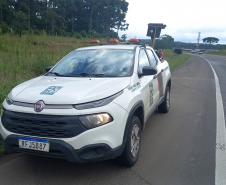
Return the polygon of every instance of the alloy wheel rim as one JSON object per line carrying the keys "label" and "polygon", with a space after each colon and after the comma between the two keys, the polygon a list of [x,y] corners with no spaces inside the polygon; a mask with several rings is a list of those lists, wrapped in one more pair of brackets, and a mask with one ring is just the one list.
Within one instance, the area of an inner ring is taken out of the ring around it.
{"label": "alloy wheel rim", "polygon": [[134,159],[137,155],[139,151],[140,143],[139,130],[139,126],[136,124],[135,124],[132,130],[131,137],[131,154]]}

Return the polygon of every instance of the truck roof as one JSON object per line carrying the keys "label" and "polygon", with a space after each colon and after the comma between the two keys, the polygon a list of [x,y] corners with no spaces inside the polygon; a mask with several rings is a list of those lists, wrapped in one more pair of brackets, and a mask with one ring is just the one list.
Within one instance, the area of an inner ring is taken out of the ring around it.
{"label": "truck roof", "polygon": [[122,45],[118,44],[113,44],[115,45],[104,45],[92,46],[84,47],[76,49],[76,50],[80,50],[95,49],[134,49],[134,48],[139,45],[137,45],[133,44],[135,45],[126,45],[120,44]]}

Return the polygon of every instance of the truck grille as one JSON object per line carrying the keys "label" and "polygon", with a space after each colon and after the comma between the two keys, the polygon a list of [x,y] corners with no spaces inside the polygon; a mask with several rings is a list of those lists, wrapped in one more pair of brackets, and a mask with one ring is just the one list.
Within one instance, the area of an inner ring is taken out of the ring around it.
{"label": "truck grille", "polygon": [[42,126],[43,127],[34,127],[18,125],[11,124],[7,124],[6,128],[8,131],[20,134],[36,136],[49,137],[59,138],[60,137],[64,138],[67,137],[73,137],[73,133],[67,130],[59,129],[49,129]]}
{"label": "truck grille", "polygon": [[17,123],[29,125],[44,126],[49,126],[62,127],[66,125],[66,123],[62,122],[46,121],[34,120],[26,119],[14,118],[10,118],[10,119],[13,123]]}
{"label": "truck grille", "polygon": [[78,135],[86,130],[84,126],[80,123],[76,116],[60,116],[50,115],[32,114],[13,112],[5,110],[3,115],[2,118],[2,123],[5,128],[6,129],[11,132],[24,135],[37,136],[43,137],[60,138],[69,138],[74,137]]}

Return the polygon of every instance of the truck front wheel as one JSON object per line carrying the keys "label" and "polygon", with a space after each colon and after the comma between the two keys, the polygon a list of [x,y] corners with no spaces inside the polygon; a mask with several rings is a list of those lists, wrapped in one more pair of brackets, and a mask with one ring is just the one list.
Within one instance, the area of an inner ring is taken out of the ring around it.
{"label": "truck front wheel", "polygon": [[122,164],[124,166],[130,167],[134,165],[137,162],[139,155],[141,140],[141,126],[140,121],[138,117],[134,115],[131,120],[126,143],[123,153],[116,159],[118,163]]}

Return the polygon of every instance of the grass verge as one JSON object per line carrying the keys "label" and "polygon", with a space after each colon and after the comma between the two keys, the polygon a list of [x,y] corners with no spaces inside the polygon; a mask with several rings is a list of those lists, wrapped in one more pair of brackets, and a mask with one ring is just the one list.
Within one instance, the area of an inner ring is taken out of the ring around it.
{"label": "grass verge", "polygon": [[0,38],[0,105],[12,88],[21,83],[35,77],[45,73],[45,68],[48,66],[54,65],[63,57],[71,51],[77,48],[87,46],[89,45],[90,39],[83,39],[79,40],[74,38],[70,38],[53,36],[25,36],[21,38],[17,36],[6,35],[2,35]]}
{"label": "grass verge", "polygon": [[[62,37],[52,36],[25,36],[21,38],[17,36],[6,35],[2,35],[0,38],[0,109],[3,101],[12,88],[21,83],[37,76],[41,75],[45,73],[45,67],[55,65],[59,60],[71,51],[77,48],[82,47],[89,46],[90,39],[80,39]],[[189,55],[180,55],[176,54],[171,50],[164,50],[164,58],[169,62],[171,70],[177,67],[189,59]],[[0,141],[0,156],[5,154],[4,148]]]}
{"label": "grass verge", "polygon": [[0,143],[0,157],[5,154],[6,154],[6,153],[3,146],[1,140]]}
{"label": "grass verge", "polygon": [[[45,73],[45,67],[55,65],[58,61],[71,51],[77,48],[84,47],[89,45],[90,39],[86,38],[81,39],[53,36],[26,36],[22,37],[9,35],[0,35],[0,108],[1,110],[2,103],[11,89],[21,83],[37,76],[41,75]],[[5,154],[4,148],[0,141],[0,156]]]}
{"label": "grass verge", "polygon": [[222,55],[226,56],[226,49],[221,49],[223,50],[216,51],[212,51],[204,52],[204,54],[209,54],[218,55]]}
{"label": "grass verge", "polygon": [[164,59],[167,60],[168,64],[169,63],[171,71],[172,70],[179,66],[185,62],[190,58],[190,55],[186,54],[183,54],[179,55],[175,53],[171,50],[165,50],[163,51],[164,55]]}

